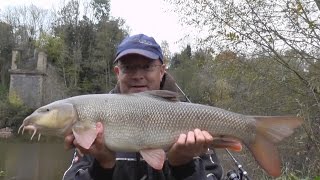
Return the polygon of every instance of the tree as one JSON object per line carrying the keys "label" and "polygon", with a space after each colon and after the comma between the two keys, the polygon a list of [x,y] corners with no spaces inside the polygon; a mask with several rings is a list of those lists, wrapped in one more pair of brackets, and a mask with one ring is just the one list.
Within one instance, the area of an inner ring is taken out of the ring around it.
{"label": "tree", "polygon": [[115,79],[113,71],[113,63],[115,56],[116,48],[117,46],[125,36],[127,33],[119,28],[123,22],[120,18],[119,20],[101,21],[98,25],[98,30],[96,36],[96,48],[94,52],[95,57],[92,63],[92,67],[95,73],[100,75],[99,79],[104,80],[98,84],[105,86],[101,88],[104,92],[111,89],[115,84]]}
{"label": "tree", "polygon": [[272,1],[252,1],[244,0],[240,2],[215,0],[211,1],[207,0],[201,1],[188,0],[190,1],[172,1],[184,16],[184,22],[187,22],[200,29],[210,30],[207,37],[200,41],[214,48],[219,52],[221,49],[226,50],[230,49],[239,54],[253,57],[263,53],[275,56],[274,60],[278,63],[289,69],[300,78],[309,89],[319,94],[310,84],[310,82],[305,73],[289,65],[287,61],[283,58],[283,52],[290,50],[297,52],[297,55],[292,57],[290,61],[301,61],[308,68],[313,66],[313,61],[319,61],[320,38],[319,33],[319,24],[320,14],[319,10],[312,1],[304,2],[283,0],[276,3]]}
{"label": "tree", "polygon": [[5,87],[3,88],[8,88],[9,82],[9,76],[8,69],[10,68],[11,62],[11,54],[14,42],[12,31],[12,26],[6,23],[0,21],[0,30],[1,34],[0,39],[0,86]]}
{"label": "tree", "polygon": [[[215,61],[204,67],[212,67],[211,78],[218,77],[214,89],[227,89],[228,94],[224,91],[223,98],[218,99],[219,95],[212,91],[208,93],[213,101],[217,99],[221,106],[246,112],[267,112],[271,114],[292,113],[297,113],[297,111],[305,117],[307,122],[304,127],[304,133],[309,138],[303,138],[303,144],[300,148],[310,147],[315,152],[320,152],[320,143],[313,137],[317,135],[315,127],[319,125],[320,99],[319,83],[320,39],[320,16],[319,1],[282,0],[278,1],[246,0],[239,1],[203,0],[193,0],[179,1],[166,0],[175,5],[176,11],[182,15],[181,21],[186,24],[190,24],[206,37],[199,39],[201,46],[211,48],[217,55]],[[306,169],[317,166],[311,174],[316,175],[320,170],[319,160],[317,158],[305,164]],[[300,165],[292,163],[295,169],[302,169]],[[309,159],[315,153],[310,154]],[[307,174],[306,170],[301,173]],[[223,101],[229,98],[230,101]],[[209,77],[210,73],[205,75]]]}
{"label": "tree", "polygon": [[114,86],[115,82],[115,78],[113,72],[112,73],[113,67],[113,62],[115,55],[116,47],[125,36],[126,32],[120,28],[125,22],[120,18],[116,19],[110,19],[109,15],[110,9],[110,1],[100,0],[93,0],[91,3],[95,19],[99,22],[95,25],[96,31],[94,39],[95,39],[95,48],[93,52],[93,56],[91,63],[91,69],[94,73],[95,81],[97,91],[104,92],[108,91]]}
{"label": "tree", "polygon": [[72,0],[64,7],[59,11],[59,15],[55,22],[54,30],[55,36],[60,37],[64,43],[63,44],[63,49],[59,58],[59,64],[63,73],[65,78],[66,86],[70,88],[71,91],[77,94],[90,92],[97,93],[105,92],[111,89],[115,83],[115,78],[112,71],[113,67],[113,60],[115,56],[115,49],[120,42],[127,34],[127,32],[121,28],[124,22],[122,19],[109,19],[110,3],[109,1],[92,0],[88,8],[92,9],[85,11],[93,14],[85,14],[80,18],[79,9],[80,1]]}
{"label": "tree", "polygon": [[55,36],[62,38],[64,43],[64,48],[62,52],[61,57],[60,63],[63,70],[63,76],[65,79],[66,87],[70,88],[72,91],[76,91],[79,81],[79,75],[81,70],[82,54],[82,50],[81,52],[82,46],[81,41],[83,37],[80,33],[81,30],[80,25],[80,6],[79,1],[75,0],[70,0],[58,13],[58,17],[55,21],[55,26],[53,27]]}
{"label": "tree", "polygon": [[94,17],[99,21],[105,21],[109,19],[110,7],[110,1],[108,0],[92,0],[91,4],[92,6],[93,11],[94,9]]}
{"label": "tree", "polygon": [[162,51],[164,58],[164,63],[168,65],[169,67],[170,65],[171,54],[168,42],[166,41],[162,41],[160,46],[161,46]]}
{"label": "tree", "polygon": [[186,48],[185,48],[180,52],[182,53],[175,53],[172,58],[171,61],[171,66],[174,68],[180,66],[178,65],[184,62],[188,62],[190,61],[192,57],[191,46],[189,45],[187,45]]}

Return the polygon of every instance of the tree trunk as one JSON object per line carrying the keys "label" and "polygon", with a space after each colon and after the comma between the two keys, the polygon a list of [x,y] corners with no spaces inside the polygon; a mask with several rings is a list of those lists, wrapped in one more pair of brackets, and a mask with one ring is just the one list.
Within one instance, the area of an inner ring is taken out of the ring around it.
{"label": "tree trunk", "polygon": [[317,6],[319,11],[320,11],[320,0],[314,0]]}

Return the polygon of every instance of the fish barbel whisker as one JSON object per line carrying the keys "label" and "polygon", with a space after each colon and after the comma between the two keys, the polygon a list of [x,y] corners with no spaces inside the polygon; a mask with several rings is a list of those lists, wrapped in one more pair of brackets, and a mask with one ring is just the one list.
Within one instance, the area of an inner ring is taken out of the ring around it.
{"label": "fish barbel whisker", "polygon": [[[24,128],[24,124],[23,124],[19,127],[18,132],[19,135],[21,128]],[[23,132],[22,133],[23,135]]]}
{"label": "fish barbel whisker", "polygon": [[37,131],[37,129],[35,127],[33,130],[33,133],[30,139],[31,141],[35,135]]}
{"label": "fish barbel whisker", "polygon": [[40,141],[41,135],[41,133],[39,133],[38,136],[38,141]]}
{"label": "fish barbel whisker", "polygon": [[[37,132],[37,128],[33,125],[29,125],[25,126],[24,125],[20,126],[20,127],[18,131],[18,135],[19,134],[21,127],[22,129],[22,134],[24,134],[24,131],[27,130],[32,130],[33,132],[32,136],[31,136],[30,140],[32,140],[34,136],[35,136]],[[38,139],[39,142],[40,138],[41,134],[39,132]]]}

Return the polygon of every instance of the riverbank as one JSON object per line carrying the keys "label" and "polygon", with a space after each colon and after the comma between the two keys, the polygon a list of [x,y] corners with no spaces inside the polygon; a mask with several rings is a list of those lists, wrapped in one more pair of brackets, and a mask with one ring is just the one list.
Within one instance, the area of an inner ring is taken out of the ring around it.
{"label": "riverbank", "polygon": [[0,130],[0,138],[5,139],[9,138],[13,136],[13,129],[9,128],[10,127],[6,127],[1,129]]}

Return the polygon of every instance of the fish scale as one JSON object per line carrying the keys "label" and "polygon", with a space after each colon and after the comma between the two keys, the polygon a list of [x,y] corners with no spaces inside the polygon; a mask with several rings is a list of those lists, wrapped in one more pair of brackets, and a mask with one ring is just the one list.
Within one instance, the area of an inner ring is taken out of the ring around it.
{"label": "fish scale", "polygon": [[[192,130],[196,127],[203,130],[207,130],[212,134],[223,134],[250,140],[254,137],[254,127],[247,126],[254,121],[249,119],[245,119],[243,115],[233,113],[214,107],[197,104],[193,104],[181,102],[173,102],[137,94],[139,95],[113,95],[113,98],[107,97],[107,100],[101,97],[97,98],[89,97],[92,99],[86,104],[81,104],[81,106],[76,106],[78,112],[85,112],[80,114],[80,120],[94,119],[95,121],[99,121],[103,120],[105,124],[105,135],[108,140],[107,144],[109,148],[120,151],[127,150],[129,145],[132,151],[137,151],[143,148],[148,148],[168,147],[177,140],[178,136],[182,133],[186,133]],[[97,109],[93,111],[104,112],[102,116],[98,117],[86,108],[92,106],[96,106],[103,109]]]}
{"label": "fish scale", "polygon": [[237,150],[241,150],[241,145],[239,145],[239,141],[245,144],[253,155],[261,167],[270,175],[276,177],[281,175],[280,158],[277,150],[274,145],[293,133],[295,128],[299,127],[303,122],[301,118],[293,116],[248,116],[232,112],[222,109],[205,105],[181,102],[177,102],[177,94],[173,92],[160,90],[129,94],[96,94],[77,96],[57,101],[39,108],[24,120],[18,131],[27,129],[33,131],[32,139],[37,132],[44,133],[54,133],[57,135],[64,135],[72,132],[80,146],[87,149],[91,146],[97,136],[100,132],[104,133],[105,144],[110,150],[126,152],[139,152],[147,162],[154,168],[159,170],[162,168],[165,154],[163,150],[168,150],[177,139],[181,133],[186,134],[196,128],[208,131],[214,138],[212,145],[216,148],[229,148]]}

